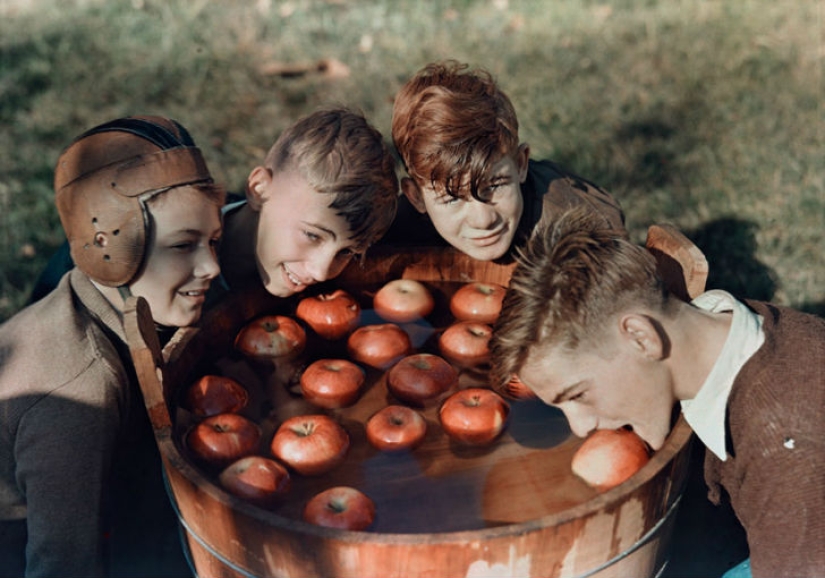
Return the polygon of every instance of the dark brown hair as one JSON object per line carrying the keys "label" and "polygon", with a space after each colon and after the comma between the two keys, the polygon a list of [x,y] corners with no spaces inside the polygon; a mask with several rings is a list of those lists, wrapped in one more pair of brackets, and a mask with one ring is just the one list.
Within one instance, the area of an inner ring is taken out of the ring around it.
{"label": "dark brown hair", "polygon": [[267,154],[264,165],[272,171],[295,170],[318,192],[335,195],[329,206],[347,221],[352,238],[366,247],[378,240],[389,228],[396,213],[399,188],[394,157],[379,131],[372,127],[361,114],[345,108],[330,108],[317,111],[299,120],[283,132]]}

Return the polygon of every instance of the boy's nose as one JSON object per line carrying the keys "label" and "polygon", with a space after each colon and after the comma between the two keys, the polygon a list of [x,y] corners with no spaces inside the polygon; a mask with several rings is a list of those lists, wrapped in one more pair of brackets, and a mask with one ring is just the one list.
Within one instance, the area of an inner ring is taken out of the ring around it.
{"label": "boy's nose", "polygon": [[597,423],[594,417],[586,415],[582,412],[565,409],[563,411],[569,423],[570,428],[574,435],[581,438],[586,438],[595,428],[596,430]]}
{"label": "boy's nose", "polygon": [[198,256],[195,269],[195,276],[199,278],[212,279],[216,278],[220,273],[220,266],[217,257],[216,251],[211,247],[205,247],[204,250],[198,251]]}
{"label": "boy's nose", "polygon": [[474,199],[468,203],[467,224],[476,229],[488,229],[494,225],[498,219],[498,214],[492,206]]}
{"label": "boy's nose", "polygon": [[333,269],[336,254],[332,252],[322,251],[318,251],[307,261],[306,270],[314,282],[322,282],[335,276]]}

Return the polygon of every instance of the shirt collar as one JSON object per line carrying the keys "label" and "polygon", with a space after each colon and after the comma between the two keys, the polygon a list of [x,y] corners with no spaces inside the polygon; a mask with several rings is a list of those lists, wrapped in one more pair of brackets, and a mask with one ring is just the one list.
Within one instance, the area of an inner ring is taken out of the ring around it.
{"label": "shirt collar", "polygon": [[681,405],[683,414],[693,430],[708,449],[723,461],[727,459],[725,424],[727,402],[735,379],[741,368],[764,342],[764,333],[762,329],[762,317],[754,312],[727,292],[719,290],[713,290],[702,294],[692,301],[693,306],[711,312],[732,312],[732,318],[729,332],[720,354],[697,395],[692,400],[682,400]]}

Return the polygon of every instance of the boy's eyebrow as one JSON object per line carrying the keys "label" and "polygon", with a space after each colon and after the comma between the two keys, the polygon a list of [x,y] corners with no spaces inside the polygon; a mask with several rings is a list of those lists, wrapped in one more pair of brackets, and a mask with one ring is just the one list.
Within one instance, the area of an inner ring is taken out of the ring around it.
{"label": "boy's eyebrow", "polygon": [[337,240],[337,234],[332,230],[324,226],[314,223],[306,221],[301,221],[307,226],[313,227],[326,233],[331,236],[333,240]]}
{"label": "boy's eyebrow", "polygon": [[560,403],[564,401],[569,397],[571,392],[579,386],[583,382],[579,381],[569,386],[568,386],[555,396],[551,402],[551,404],[556,404]]}

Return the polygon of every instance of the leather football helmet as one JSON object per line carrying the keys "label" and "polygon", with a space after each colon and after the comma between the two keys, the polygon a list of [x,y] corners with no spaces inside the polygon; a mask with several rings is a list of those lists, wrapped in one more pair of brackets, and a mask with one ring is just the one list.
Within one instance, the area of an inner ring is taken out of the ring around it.
{"label": "leather football helmet", "polygon": [[174,187],[214,182],[201,153],[184,127],[172,119],[150,116],[117,119],[93,128],[75,139],[59,157],[55,173],[54,185],[58,213],[69,242],[71,255],[77,267],[94,280],[108,286],[117,287],[129,284],[140,270],[146,255],[150,221],[146,203],[154,195]]}

